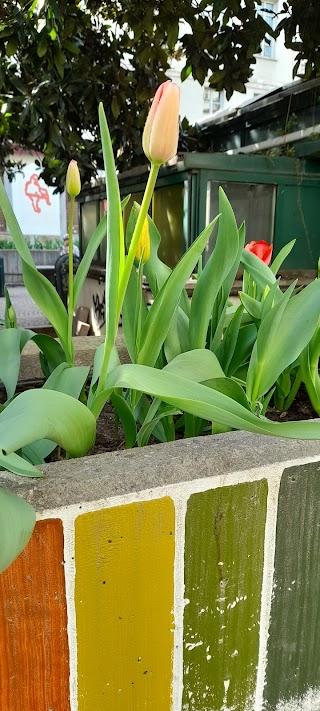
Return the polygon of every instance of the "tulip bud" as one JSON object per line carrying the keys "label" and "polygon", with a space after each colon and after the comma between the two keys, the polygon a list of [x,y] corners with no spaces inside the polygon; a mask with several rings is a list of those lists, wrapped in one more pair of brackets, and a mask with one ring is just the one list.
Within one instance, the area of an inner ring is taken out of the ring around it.
{"label": "tulip bud", "polygon": [[144,129],[142,143],[144,152],[149,161],[156,165],[160,165],[164,163],[174,156],[177,152],[179,132],[179,108],[180,90],[178,86],[169,80],[160,85],[155,95]]}
{"label": "tulip bud", "polygon": [[15,313],[13,308],[12,305],[10,305],[8,311],[8,319],[9,317],[10,324],[14,324],[15,320]]}
{"label": "tulip bud", "polygon": [[148,222],[147,217],[144,222],[139,240],[137,247],[135,256],[138,261],[142,260],[143,263],[147,262],[150,257],[150,239]]}
{"label": "tulip bud", "polygon": [[13,307],[11,303],[8,309],[6,327],[12,328],[16,328],[17,326],[17,324],[16,315]]}
{"label": "tulip bud", "polygon": [[74,198],[78,196],[81,190],[81,184],[80,175],[77,163],[75,160],[71,160],[68,167],[66,177],[66,189],[70,197]]}

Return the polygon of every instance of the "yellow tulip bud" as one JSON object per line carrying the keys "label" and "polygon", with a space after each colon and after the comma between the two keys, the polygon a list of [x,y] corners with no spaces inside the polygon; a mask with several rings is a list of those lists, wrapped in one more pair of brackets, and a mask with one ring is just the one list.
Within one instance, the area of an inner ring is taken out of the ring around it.
{"label": "yellow tulip bud", "polygon": [[81,190],[81,184],[80,175],[77,163],[75,160],[71,160],[68,167],[66,177],[66,189],[70,197],[74,198],[78,196]]}
{"label": "yellow tulip bud", "polygon": [[141,259],[143,263],[149,260],[150,256],[150,239],[148,222],[147,217],[144,222],[143,226],[137,247],[136,254],[134,255],[139,263]]}
{"label": "yellow tulip bud", "polygon": [[177,151],[179,132],[179,110],[180,90],[178,86],[170,81],[165,81],[158,89],[155,95],[144,129],[142,143],[144,152],[149,161],[156,165],[160,165],[176,155]]}

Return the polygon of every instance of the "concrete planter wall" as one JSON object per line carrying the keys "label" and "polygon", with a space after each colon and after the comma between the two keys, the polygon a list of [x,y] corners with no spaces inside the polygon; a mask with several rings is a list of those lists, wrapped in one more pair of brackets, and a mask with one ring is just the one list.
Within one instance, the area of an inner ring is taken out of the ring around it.
{"label": "concrete planter wall", "polygon": [[46,465],[44,479],[28,480],[0,472],[0,484],[23,496],[37,508],[38,520],[31,542],[12,567],[0,576],[0,672],[1,708],[14,711],[164,711],[316,711],[320,708],[320,488],[320,443],[279,440],[237,432]]}
{"label": "concrete planter wall", "polygon": [[[5,283],[9,285],[23,285],[21,259],[17,251],[13,249],[1,249],[0,254],[4,260]],[[34,249],[36,250],[30,250],[34,261],[37,266],[54,266],[57,259],[60,254],[60,250]]]}

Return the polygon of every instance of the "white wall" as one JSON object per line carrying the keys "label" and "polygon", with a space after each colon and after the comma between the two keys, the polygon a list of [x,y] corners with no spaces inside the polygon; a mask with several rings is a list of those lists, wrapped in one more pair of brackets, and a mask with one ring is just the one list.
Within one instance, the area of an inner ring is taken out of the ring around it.
{"label": "white wall", "polygon": [[[274,58],[265,58],[260,54],[256,56],[256,62],[252,76],[246,86],[246,93],[235,92],[228,102],[226,99],[224,91],[221,98],[221,109],[236,107],[254,97],[276,89],[293,81],[293,69],[295,53],[285,48],[284,43],[284,33],[276,40],[274,48]],[[204,87],[190,77],[186,81],[181,84],[180,75],[183,63],[173,62],[171,68],[167,73],[168,77],[181,86],[181,118],[186,116],[191,124],[203,117],[204,99],[203,101]]]}
{"label": "white wall", "polygon": [[39,169],[34,161],[39,157],[36,153],[27,153],[22,150],[17,150],[11,160],[20,161],[25,165],[22,173],[16,173],[15,179],[10,183],[5,176],[5,187],[14,211],[22,231],[25,236],[61,237],[66,231],[65,195],[54,194],[54,188],[46,185],[43,180],[39,179]]}

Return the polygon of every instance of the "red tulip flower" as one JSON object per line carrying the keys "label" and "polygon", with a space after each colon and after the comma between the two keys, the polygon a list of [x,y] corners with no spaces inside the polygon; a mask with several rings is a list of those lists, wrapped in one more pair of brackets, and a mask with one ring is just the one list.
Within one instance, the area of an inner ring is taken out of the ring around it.
{"label": "red tulip flower", "polygon": [[251,241],[249,244],[245,245],[245,250],[246,250],[256,255],[260,259],[267,265],[269,265],[272,257],[273,245],[268,243],[263,240],[258,241]]}

